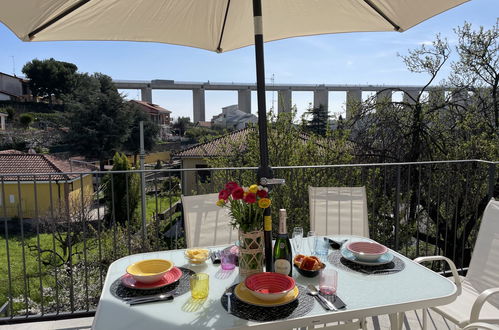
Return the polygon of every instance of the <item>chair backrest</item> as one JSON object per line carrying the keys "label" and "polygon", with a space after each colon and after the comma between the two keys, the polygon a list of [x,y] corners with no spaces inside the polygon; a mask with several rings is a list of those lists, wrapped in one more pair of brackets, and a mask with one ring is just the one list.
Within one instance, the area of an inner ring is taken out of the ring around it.
{"label": "chair backrest", "polygon": [[[479,293],[490,288],[499,287],[499,202],[492,199],[488,204],[483,214],[479,231],[474,248],[468,272],[466,278]],[[487,300],[499,308],[499,295],[494,295]]]}
{"label": "chair backrest", "polygon": [[309,187],[309,201],[310,223],[311,230],[315,231],[317,235],[332,235],[336,234],[353,235],[369,237],[368,221],[366,192],[365,187]]}
{"label": "chair backrest", "polygon": [[198,247],[234,243],[238,238],[237,230],[235,230],[229,225],[230,219],[227,208],[222,208],[216,205],[218,198],[218,193],[211,194],[188,196],[182,196],[182,202],[184,214],[184,219],[186,239],[186,244],[188,248],[193,247]]}

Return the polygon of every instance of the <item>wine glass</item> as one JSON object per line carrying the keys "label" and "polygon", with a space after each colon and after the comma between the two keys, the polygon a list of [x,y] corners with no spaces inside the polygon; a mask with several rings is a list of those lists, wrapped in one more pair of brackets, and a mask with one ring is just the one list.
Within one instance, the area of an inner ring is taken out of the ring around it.
{"label": "wine glass", "polygon": [[316,235],[315,231],[309,231],[307,234],[307,240],[310,252],[310,255],[314,255],[315,253],[315,241]]}
{"label": "wine glass", "polygon": [[300,251],[302,246],[303,234],[303,228],[301,227],[294,227],[292,236],[292,240],[295,251],[295,254],[298,254]]}

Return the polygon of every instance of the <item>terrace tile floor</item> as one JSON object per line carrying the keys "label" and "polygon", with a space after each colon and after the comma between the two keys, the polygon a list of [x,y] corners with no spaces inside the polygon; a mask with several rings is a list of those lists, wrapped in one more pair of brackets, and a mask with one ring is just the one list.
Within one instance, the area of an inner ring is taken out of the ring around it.
{"label": "terrace tile floor", "polygon": [[[11,330],[30,330],[34,329],[39,330],[84,330],[91,329],[93,319],[91,316],[86,318],[79,318],[55,321],[35,322],[20,324],[0,326],[0,329]],[[428,324],[428,330],[448,330],[455,329],[454,324],[450,323],[434,312],[430,312],[430,316]],[[407,313],[403,329],[410,330],[421,329],[421,311],[416,312],[412,311]],[[384,314],[383,316],[368,319],[368,330],[382,330],[390,328],[389,318]]]}

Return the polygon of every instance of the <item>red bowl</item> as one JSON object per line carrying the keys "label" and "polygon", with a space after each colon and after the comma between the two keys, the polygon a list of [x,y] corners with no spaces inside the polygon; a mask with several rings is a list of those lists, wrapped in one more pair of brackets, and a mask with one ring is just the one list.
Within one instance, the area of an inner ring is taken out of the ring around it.
{"label": "red bowl", "polygon": [[357,259],[364,261],[372,261],[376,260],[386,253],[388,249],[383,245],[373,242],[352,242],[347,245],[347,249],[354,254]]}
{"label": "red bowl", "polygon": [[253,274],[246,278],[244,283],[246,287],[256,298],[267,301],[275,301],[281,299],[292,290],[295,288],[295,280],[285,274],[266,272],[261,273]]}

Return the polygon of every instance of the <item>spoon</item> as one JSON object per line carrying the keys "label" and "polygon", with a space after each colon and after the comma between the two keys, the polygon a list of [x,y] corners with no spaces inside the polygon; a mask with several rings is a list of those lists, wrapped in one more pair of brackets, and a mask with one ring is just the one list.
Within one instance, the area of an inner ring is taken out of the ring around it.
{"label": "spoon", "polygon": [[319,294],[319,292],[315,286],[311,284],[310,283],[307,287],[309,291],[309,294],[315,297],[319,300],[330,310],[337,311],[337,308],[329,301]]}

